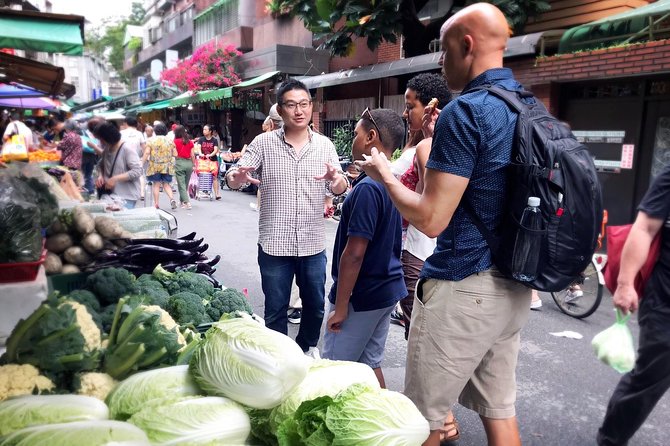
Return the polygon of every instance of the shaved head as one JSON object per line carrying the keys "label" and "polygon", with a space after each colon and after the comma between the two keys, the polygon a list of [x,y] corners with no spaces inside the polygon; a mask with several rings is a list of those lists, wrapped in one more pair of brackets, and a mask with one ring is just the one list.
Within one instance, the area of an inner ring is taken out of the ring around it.
{"label": "shaved head", "polygon": [[441,40],[444,53],[441,61],[443,72],[450,86],[458,90],[462,89],[473,79],[483,72],[489,69],[502,67],[503,55],[510,33],[510,29],[504,14],[496,7],[488,3],[477,3],[461,10],[444,23],[441,29]]}

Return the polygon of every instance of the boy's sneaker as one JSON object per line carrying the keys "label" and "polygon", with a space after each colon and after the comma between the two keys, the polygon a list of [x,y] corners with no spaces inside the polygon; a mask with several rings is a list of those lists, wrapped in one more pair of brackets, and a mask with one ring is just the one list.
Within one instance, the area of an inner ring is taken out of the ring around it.
{"label": "boy's sneaker", "polygon": [[291,313],[288,316],[288,322],[295,324],[300,324],[301,320],[301,309],[293,309]]}
{"label": "boy's sneaker", "polygon": [[316,360],[321,359],[319,351],[317,347],[310,347],[304,354],[309,357]]}
{"label": "boy's sneaker", "polygon": [[390,315],[390,319],[391,323],[399,325],[404,327],[405,325],[404,319],[402,313],[401,313],[396,309],[394,309]]}
{"label": "boy's sneaker", "polygon": [[576,300],[583,296],[583,292],[581,289],[571,290],[569,289],[566,294],[564,301],[566,303],[568,303]]}
{"label": "boy's sneaker", "polygon": [[535,311],[539,311],[542,306],[542,302],[540,299],[536,299],[538,300],[532,301],[531,300],[530,309]]}

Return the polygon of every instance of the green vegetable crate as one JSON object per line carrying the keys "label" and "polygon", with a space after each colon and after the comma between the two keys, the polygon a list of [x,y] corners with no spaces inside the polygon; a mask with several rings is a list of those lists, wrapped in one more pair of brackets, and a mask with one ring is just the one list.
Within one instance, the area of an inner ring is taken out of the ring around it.
{"label": "green vegetable crate", "polygon": [[65,295],[75,290],[84,288],[86,280],[90,273],[77,273],[75,274],[60,274],[47,276],[49,294],[57,290],[61,295]]}

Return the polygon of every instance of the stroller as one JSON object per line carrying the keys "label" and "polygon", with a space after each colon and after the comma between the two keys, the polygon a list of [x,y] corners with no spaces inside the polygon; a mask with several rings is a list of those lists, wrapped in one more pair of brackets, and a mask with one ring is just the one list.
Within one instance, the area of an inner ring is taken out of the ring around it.
{"label": "stroller", "polygon": [[197,156],[194,168],[198,178],[198,188],[195,197],[196,200],[200,200],[204,197],[208,197],[210,201],[214,200],[213,187],[214,178],[218,168],[218,162],[211,160],[206,156],[202,156]]}

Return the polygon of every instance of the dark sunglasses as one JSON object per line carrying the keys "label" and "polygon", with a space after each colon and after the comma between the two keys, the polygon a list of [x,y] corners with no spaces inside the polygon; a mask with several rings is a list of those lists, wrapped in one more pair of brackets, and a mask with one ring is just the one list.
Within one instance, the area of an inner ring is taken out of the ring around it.
{"label": "dark sunglasses", "polygon": [[372,123],[378,134],[378,139],[379,137],[380,142],[382,142],[382,138],[380,129],[378,125],[376,123],[373,117],[369,108],[370,107],[366,107],[364,111],[361,114],[361,118],[366,119],[367,119]]}

